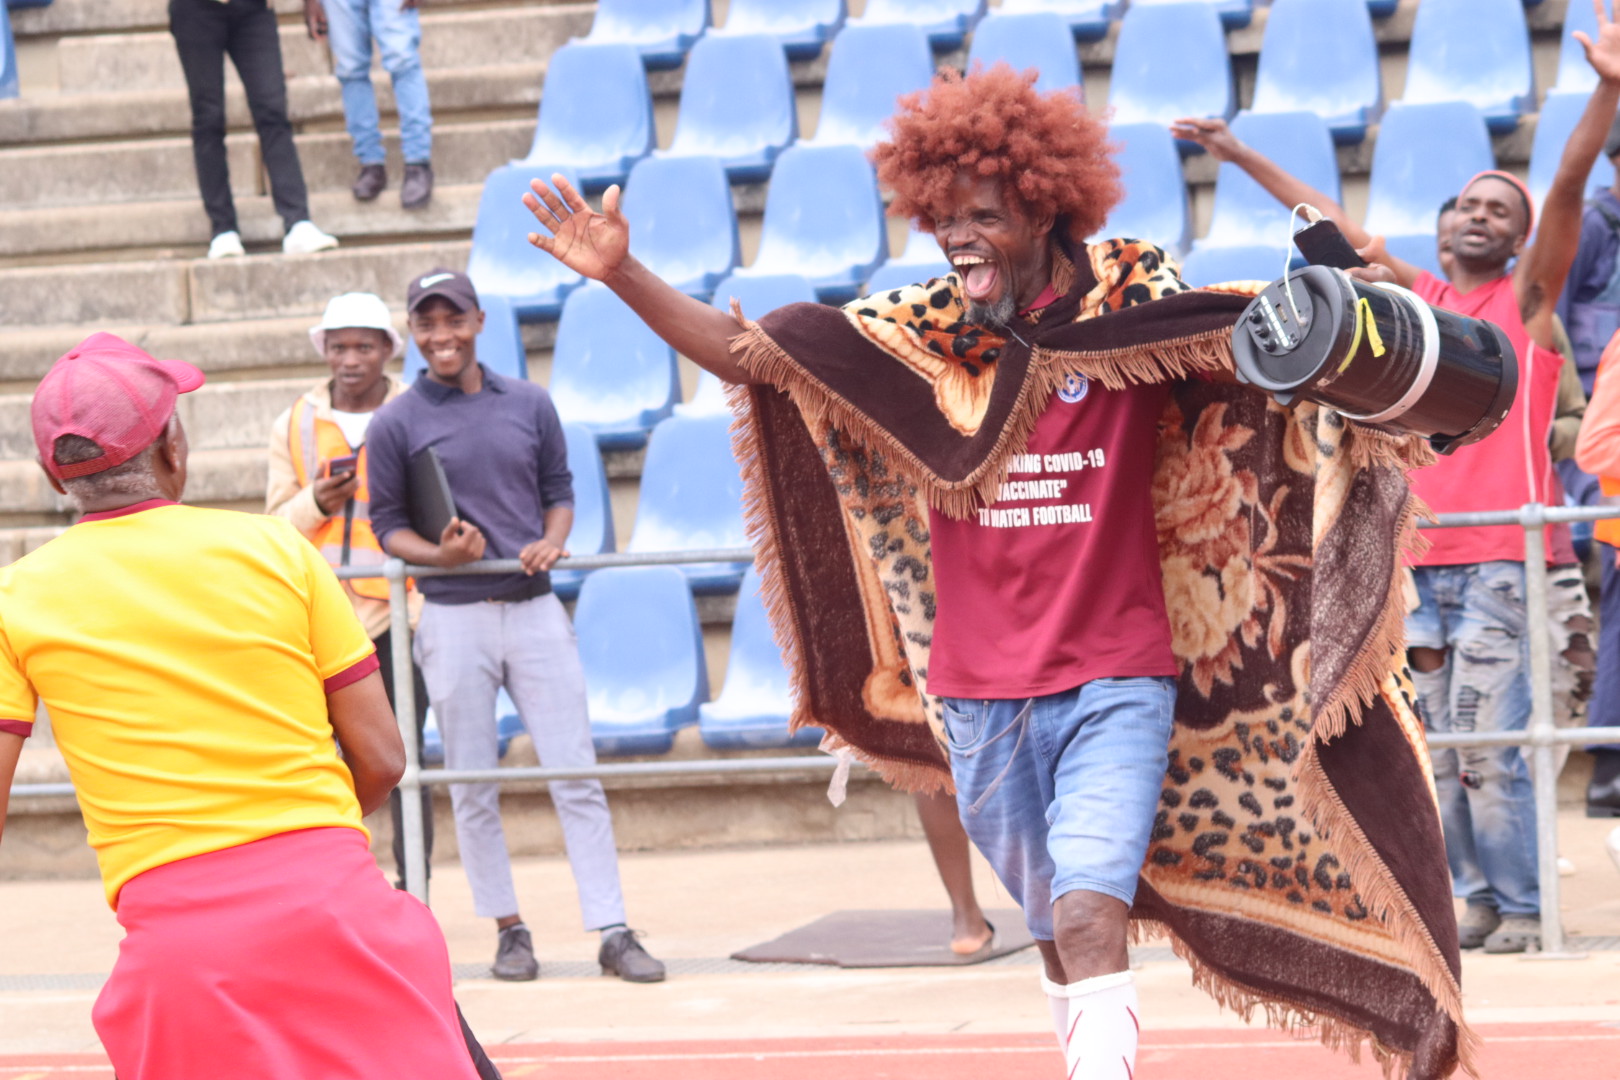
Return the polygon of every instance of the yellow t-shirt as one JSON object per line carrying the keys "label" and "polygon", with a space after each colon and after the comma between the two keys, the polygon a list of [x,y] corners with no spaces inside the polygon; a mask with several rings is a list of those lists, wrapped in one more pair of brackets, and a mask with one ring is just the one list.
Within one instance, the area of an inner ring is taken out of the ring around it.
{"label": "yellow t-shirt", "polygon": [[338,757],[324,694],[372,663],[373,648],[338,581],[315,548],[282,519],[154,501],[108,515],[91,515],[0,573],[0,718],[11,731],[33,721],[37,698],[43,698],[74,784],[111,905],[127,880],[159,865],[294,830],[341,825],[365,831],[350,772]]}

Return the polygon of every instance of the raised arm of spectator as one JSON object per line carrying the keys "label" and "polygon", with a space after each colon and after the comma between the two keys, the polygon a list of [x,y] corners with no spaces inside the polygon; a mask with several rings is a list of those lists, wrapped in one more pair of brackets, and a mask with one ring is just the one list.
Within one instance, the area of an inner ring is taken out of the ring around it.
{"label": "raised arm of spectator", "polygon": [[1609,0],[1591,0],[1597,16],[1597,34],[1595,39],[1580,31],[1574,33],[1599,79],[1580,118],[1565,144],[1558,168],[1544,198],[1535,238],[1519,259],[1514,270],[1514,283],[1522,316],[1533,340],[1546,346],[1551,340],[1551,318],[1576,254],[1581,231],[1585,182],[1610,130],[1620,98],[1620,26],[1613,20]]}
{"label": "raised arm of spectator", "polygon": [[629,225],[620,208],[621,189],[615,184],[604,195],[602,213],[595,212],[561,175],[552,176],[554,190],[539,179],[531,183],[532,191],[522,199],[541,229],[528,235],[531,243],[585,277],[606,284],[668,344],[726,382],[753,383],[730,352],[730,342],[740,331],[733,317],[675,289],[647,269],[630,252]]}
{"label": "raised arm of spectator", "polygon": [[1285,206],[1292,208],[1303,203],[1312,206],[1337,225],[1346,238],[1366,260],[1387,266],[1401,285],[1409,287],[1417,279],[1419,268],[1389,254],[1384,248],[1382,238],[1373,236],[1351,218],[1340,204],[1323,192],[1284,170],[1281,166],[1238,139],[1224,120],[1217,118],[1183,118],[1172,123],[1171,130],[1176,137],[1197,143],[1219,162],[1229,162],[1241,168],[1265,190]]}

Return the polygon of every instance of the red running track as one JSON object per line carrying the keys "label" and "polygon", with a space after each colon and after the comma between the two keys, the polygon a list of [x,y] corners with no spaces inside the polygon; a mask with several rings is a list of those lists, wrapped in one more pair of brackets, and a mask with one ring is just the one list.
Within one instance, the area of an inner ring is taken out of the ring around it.
{"label": "red running track", "polygon": [[[1022,1035],[907,1036],[859,1038],[532,1044],[489,1048],[508,1080],[820,1080],[856,1080],[1059,1080],[1062,1067],[1052,1038]],[[1382,1071],[1368,1059],[1357,1065],[1311,1041],[1296,1040],[1264,1029],[1207,1029],[1144,1033],[1136,1080],[1251,1080],[1256,1077],[1320,1080],[1381,1080]],[[1620,1077],[1620,1023],[1496,1024],[1479,1029],[1485,1040],[1480,1072],[1483,1080],[1615,1080]],[[112,1072],[100,1054],[0,1056],[0,1080],[111,1080]]]}

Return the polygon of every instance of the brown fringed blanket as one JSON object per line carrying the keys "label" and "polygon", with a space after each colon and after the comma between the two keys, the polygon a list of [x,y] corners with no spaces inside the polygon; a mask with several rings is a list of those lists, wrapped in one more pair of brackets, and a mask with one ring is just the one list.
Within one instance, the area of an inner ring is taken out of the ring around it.
{"label": "brown fringed blanket", "polygon": [[1317,1029],[1324,1043],[1356,1053],[1367,1044],[1387,1069],[1416,1078],[1443,1077],[1469,1059],[1473,1037],[1462,1023],[1456,926],[1428,758],[1405,672],[1400,557],[1419,544],[1405,470],[1426,461],[1426,447],[1347,423],[1313,404],[1287,409],[1231,378],[1230,330],[1258,284],[1189,291],[1158,248],[1113,240],[1059,257],[1055,284],[1063,297],[1006,341],[967,324],[955,276],[859,300],[841,309],[797,303],[747,323],[732,348],[760,385],[734,388],[735,439],[768,608],[796,690],[795,724],[826,727],[828,749],[848,748],[899,787],[926,790],[949,786],[938,701],[926,692],[934,604],[928,513],[963,515],[990,500],[1053,391],[1075,373],[1117,388],[1129,381],[1177,380],[1160,428],[1154,490],[1163,580],[1182,677],[1168,767],[1133,913],[1138,933],[1166,932],[1206,992],[1247,1016],[1260,1007],[1274,1026]]}

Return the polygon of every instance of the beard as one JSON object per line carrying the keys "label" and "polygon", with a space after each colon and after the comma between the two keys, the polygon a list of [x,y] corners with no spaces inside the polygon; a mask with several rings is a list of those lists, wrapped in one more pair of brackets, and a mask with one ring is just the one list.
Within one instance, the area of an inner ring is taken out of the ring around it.
{"label": "beard", "polygon": [[1004,290],[999,299],[989,304],[969,300],[966,310],[966,319],[969,323],[994,330],[1006,330],[1016,313],[1015,303],[1010,291]]}

